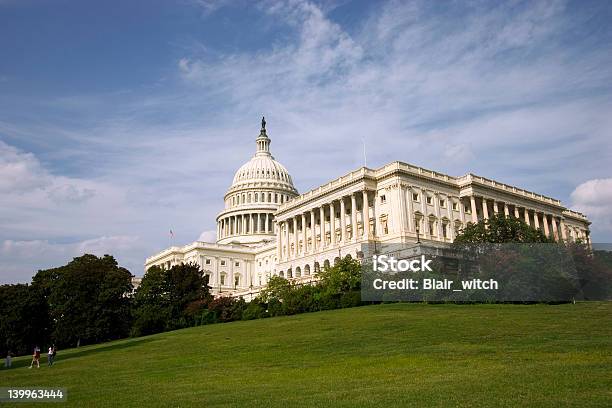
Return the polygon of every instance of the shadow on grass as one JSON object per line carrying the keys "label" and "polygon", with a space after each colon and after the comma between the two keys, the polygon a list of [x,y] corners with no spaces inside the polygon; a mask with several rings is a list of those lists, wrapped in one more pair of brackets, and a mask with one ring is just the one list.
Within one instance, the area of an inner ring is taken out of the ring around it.
{"label": "shadow on grass", "polygon": [[[134,346],[141,345],[154,341],[156,339],[148,337],[150,338],[131,339],[110,344],[105,344],[85,346],[80,349],[70,349],[66,350],[66,354],[62,354],[62,350],[59,350],[55,362],[85,357],[103,352],[126,349]],[[30,358],[19,357],[18,359],[13,359],[12,365],[11,369],[26,367],[29,367],[32,360],[30,355]],[[46,353],[41,353],[40,362],[40,366],[46,368],[48,364],[48,361]],[[2,364],[0,372],[8,370]]]}

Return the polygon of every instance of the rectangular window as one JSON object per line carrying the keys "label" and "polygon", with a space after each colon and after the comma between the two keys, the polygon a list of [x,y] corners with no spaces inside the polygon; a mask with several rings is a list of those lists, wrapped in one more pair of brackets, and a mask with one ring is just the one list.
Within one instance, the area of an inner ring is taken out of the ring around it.
{"label": "rectangular window", "polygon": [[225,260],[221,260],[221,266],[225,266],[226,265],[226,261]]}
{"label": "rectangular window", "polygon": [[210,259],[206,259],[205,262],[206,265],[210,265],[211,264],[211,260]]}
{"label": "rectangular window", "polygon": [[238,267],[240,266],[240,262],[235,262],[235,266]]}
{"label": "rectangular window", "polygon": [[459,210],[458,209],[458,204],[457,202],[453,202],[452,205],[452,209],[455,211]]}
{"label": "rectangular window", "polygon": [[446,201],[442,199],[439,201],[440,207],[445,208],[446,204]]}
{"label": "rectangular window", "polygon": [[386,197],[385,195],[381,195],[380,198],[381,203],[384,203],[382,204],[386,203]]}
{"label": "rectangular window", "polygon": [[426,200],[427,204],[432,204],[432,198],[431,196],[427,196]]}
{"label": "rectangular window", "polygon": [[469,206],[467,205],[464,206],[464,211],[467,213],[471,213],[471,210]]}
{"label": "rectangular window", "polygon": [[413,201],[414,201],[418,202],[419,200],[419,194],[417,193],[413,193],[412,196]]}

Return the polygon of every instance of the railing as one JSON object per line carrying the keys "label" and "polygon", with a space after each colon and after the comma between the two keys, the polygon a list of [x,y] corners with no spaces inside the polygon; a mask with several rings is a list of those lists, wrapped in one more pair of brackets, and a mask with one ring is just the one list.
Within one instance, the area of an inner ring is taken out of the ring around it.
{"label": "railing", "polygon": [[556,199],[539,194],[502,183],[480,176],[475,175],[470,173],[457,179],[460,187],[469,183],[478,182],[484,185],[523,196],[524,197],[542,201],[551,204],[561,206],[561,200]]}

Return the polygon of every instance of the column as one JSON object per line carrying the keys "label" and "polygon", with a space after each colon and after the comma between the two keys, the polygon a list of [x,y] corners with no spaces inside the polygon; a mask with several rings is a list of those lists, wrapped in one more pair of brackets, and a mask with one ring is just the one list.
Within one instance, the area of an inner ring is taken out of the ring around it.
{"label": "column", "polygon": [[[277,221],[278,233],[277,231],[278,236],[278,240],[277,247],[278,245],[277,252],[277,257],[279,262],[281,261],[282,257],[282,250],[283,242],[282,235],[283,237],[282,228],[282,223],[278,222]],[[251,230],[252,228],[252,223],[251,225]],[[252,221],[252,216],[251,219]]]}
{"label": "column", "polygon": [[527,209],[525,206],[524,211],[524,218],[527,225],[531,225],[530,220],[528,207]]}
{"label": "column", "polygon": [[503,206],[504,210],[504,214],[506,218],[509,218],[510,214],[509,216],[509,208],[506,202],[505,201]]}
{"label": "column", "polygon": [[345,206],[344,197],[340,197],[340,219],[341,231],[340,242],[343,243],[345,242],[346,232]]}
{"label": "column", "polygon": [[459,197],[459,204],[460,219],[462,223],[462,227],[466,223],[465,216],[465,212],[464,203],[461,197]]}
{"label": "column", "polygon": [[559,240],[559,236],[557,226],[556,217],[553,215],[551,218],[552,223],[553,237],[554,240],[557,241]]}
{"label": "column", "polygon": [[329,205],[330,211],[330,226],[331,242],[332,246],[335,246],[336,242],[336,237],[335,216],[335,208],[332,200]]}
{"label": "column", "polygon": [[311,241],[312,247],[312,253],[316,252],[317,247],[316,242],[316,235],[315,220],[314,209],[310,210],[311,216],[311,237],[312,243]]}
{"label": "column", "polygon": [[472,221],[474,223],[478,223],[477,213],[475,197],[472,195],[470,197]]}
{"label": "column", "polygon": [[269,233],[270,232],[269,219],[269,213],[266,213],[265,218],[265,224],[264,231],[265,233]]}
{"label": "column", "polygon": [[257,213],[256,216],[256,220],[255,231],[256,233],[260,233],[261,229],[261,217],[260,213]]}
{"label": "column", "polygon": [[357,239],[358,230],[357,223],[357,217],[356,200],[355,193],[351,194],[351,215],[352,237],[352,241],[356,241]]}
{"label": "column", "polygon": [[302,249],[302,254],[304,254],[308,253],[307,243],[306,224],[306,217],[304,213],[301,214],[302,232],[302,240],[303,244]]}
{"label": "column", "polygon": [[325,236],[325,214],[324,207],[325,206],[321,205],[320,210],[320,225],[321,243],[321,247],[322,249],[326,247],[327,247]]}
{"label": "column", "polygon": [[538,214],[536,210],[534,210],[534,227],[537,229],[541,228],[540,227],[539,222],[539,218]]}
{"label": "column", "polygon": [[440,197],[438,193],[434,193],[433,195],[434,205],[434,209],[437,220],[436,223],[436,230],[438,239],[442,240],[443,236],[442,229],[442,224],[440,208],[439,201],[440,201]]}
{"label": "column", "polygon": [[423,216],[422,223],[421,227],[422,227],[420,231],[424,239],[425,238],[430,238],[429,231],[428,219],[426,203],[426,199],[427,195],[426,190],[422,188],[420,196],[421,196],[421,208]]}
{"label": "column", "polygon": [[449,220],[449,224],[447,226],[447,233],[448,237],[451,241],[454,240],[454,218],[452,210],[452,201],[450,196],[447,196],[447,216]]}
{"label": "column", "polygon": [[246,234],[246,216],[244,214],[241,216],[242,220],[242,234]]}
{"label": "column", "polygon": [[567,239],[566,227],[564,221],[564,220],[562,217],[560,220],[561,237],[565,242]]}
{"label": "column", "polygon": [[289,220],[287,219],[284,223],[285,231],[284,229],[285,239],[285,249],[286,247],[285,254],[285,259],[289,259],[290,255],[290,249],[289,230]]}
{"label": "column", "polygon": [[514,217],[517,219],[521,218],[520,217],[519,211],[517,206],[515,204],[514,209]]}
{"label": "column", "polygon": [[493,206],[494,214],[497,215],[499,213],[498,202],[499,201],[493,200]]}
{"label": "column", "polygon": [[399,197],[398,204],[399,209],[398,213],[399,213],[398,221],[400,228],[395,231],[402,233],[406,230],[407,226],[406,219],[407,210],[406,205],[406,199],[404,190],[404,186],[400,183],[398,185],[398,193]]}
{"label": "column", "polygon": [[551,236],[549,234],[548,217],[546,213],[543,213],[543,219],[544,233],[546,237],[547,237]]}
{"label": "column", "polygon": [[483,214],[483,218],[486,220],[490,219],[489,218],[488,207],[487,200],[483,195],[482,200]]}
{"label": "column", "polygon": [[406,190],[408,209],[407,220],[408,218],[408,231],[415,232],[414,223],[413,201],[412,199],[412,190],[409,186]]}
{"label": "column", "polygon": [[248,232],[251,234],[255,233],[254,232],[253,222],[254,220],[253,213],[250,213],[249,215],[249,219]]}
{"label": "column", "polygon": [[369,239],[369,230],[370,226],[369,219],[370,219],[369,214],[369,204],[368,195],[365,189],[362,193],[362,213],[363,233],[363,237],[366,241]]}
{"label": "column", "polygon": [[294,240],[294,258],[297,258],[298,254],[299,239],[298,232],[298,223],[297,216],[293,216]]}

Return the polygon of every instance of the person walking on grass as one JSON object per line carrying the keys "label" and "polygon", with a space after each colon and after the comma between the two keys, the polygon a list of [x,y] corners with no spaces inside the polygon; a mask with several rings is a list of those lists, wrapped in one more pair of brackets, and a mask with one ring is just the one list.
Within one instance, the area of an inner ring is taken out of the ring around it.
{"label": "person walking on grass", "polygon": [[33,354],[32,359],[31,365],[29,366],[30,370],[33,366],[35,362],[38,368],[40,368],[40,357],[41,351],[39,347],[37,346],[35,346]]}
{"label": "person walking on grass", "polygon": [[11,368],[12,364],[12,354],[10,350],[8,350],[5,359],[5,368]]}
{"label": "person walking on grass", "polygon": [[51,367],[53,363],[54,355],[54,353],[53,346],[49,346],[48,351],[47,357],[48,359],[48,366]]}

